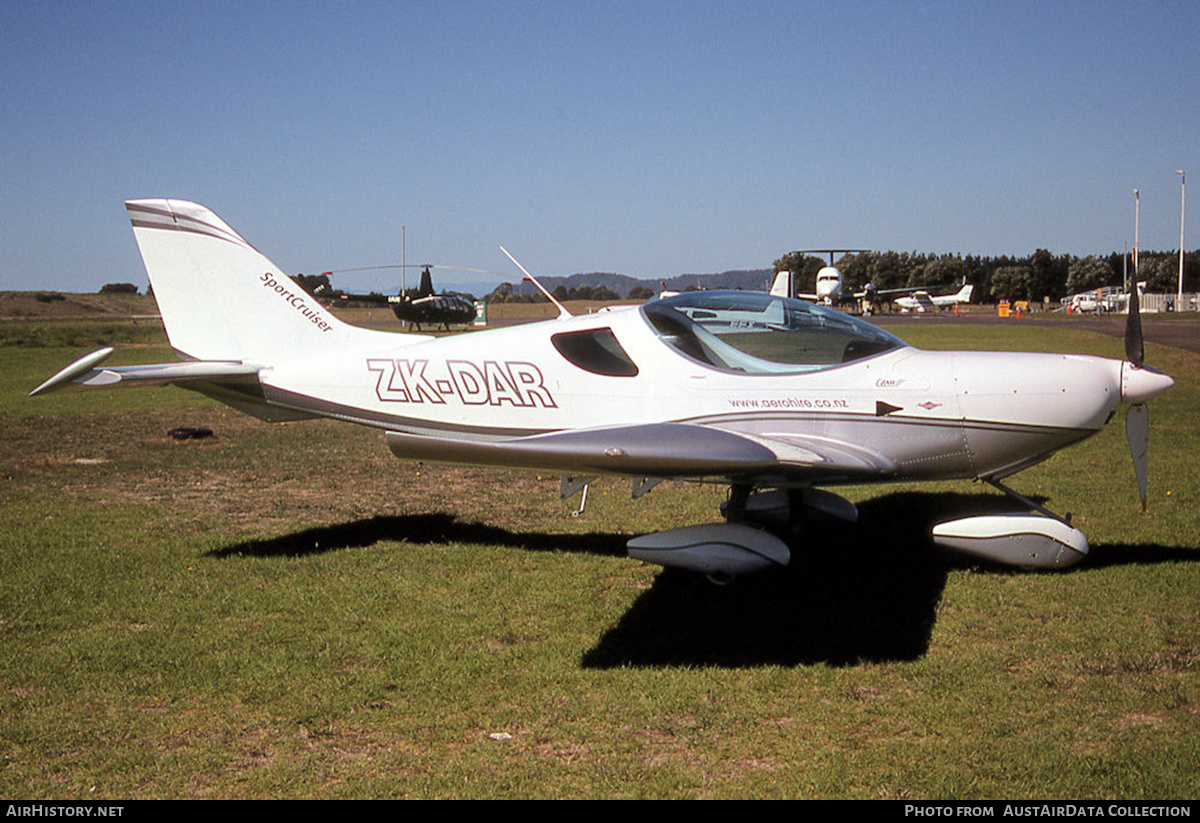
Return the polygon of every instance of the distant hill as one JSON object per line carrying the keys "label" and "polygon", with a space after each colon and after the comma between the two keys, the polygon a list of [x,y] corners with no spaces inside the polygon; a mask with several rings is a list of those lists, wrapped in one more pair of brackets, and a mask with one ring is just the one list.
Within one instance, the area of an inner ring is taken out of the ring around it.
{"label": "distant hill", "polygon": [[[657,294],[665,284],[666,289],[680,291],[690,288],[711,289],[768,290],[773,273],[770,269],[753,270],[736,270],[713,274],[681,274],[665,280],[639,279],[620,274],[599,272],[574,274],[569,276],[538,276],[539,281],[551,292],[561,284],[568,290],[585,286],[593,289],[605,287],[623,297],[636,287],[644,287]],[[517,294],[536,294],[536,287],[527,282],[513,282],[513,292]]]}
{"label": "distant hill", "polygon": [[768,291],[775,272],[770,269],[757,269],[755,270],[733,270],[715,274],[682,274],[667,280],[666,285],[668,289],[681,291],[689,287],[708,289],[735,289]]}

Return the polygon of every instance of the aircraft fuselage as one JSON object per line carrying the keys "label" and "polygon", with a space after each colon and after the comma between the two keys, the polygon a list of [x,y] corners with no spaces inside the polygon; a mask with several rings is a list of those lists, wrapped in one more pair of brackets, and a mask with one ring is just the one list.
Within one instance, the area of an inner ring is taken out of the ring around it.
{"label": "aircraft fuselage", "polygon": [[[809,452],[822,443],[860,450],[861,471],[831,471],[825,483],[886,478],[937,479],[1001,476],[1036,462],[1102,428],[1121,399],[1121,361],[1073,355],[954,352],[934,352],[902,347],[853,362],[797,373],[741,374],[698,362],[668,347],[637,309],[487,331],[488,346],[480,348],[478,335],[468,334],[327,359],[280,364],[263,376],[264,393],[272,402],[299,411],[350,419],[403,434],[487,441],[580,429],[680,423],[739,434],[768,444],[780,459],[779,477],[787,478],[789,464],[812,468]],[[553,344],[558,336],[601,331],[609,332],[631,356],[635,374],[602,375],[570,362]]]}

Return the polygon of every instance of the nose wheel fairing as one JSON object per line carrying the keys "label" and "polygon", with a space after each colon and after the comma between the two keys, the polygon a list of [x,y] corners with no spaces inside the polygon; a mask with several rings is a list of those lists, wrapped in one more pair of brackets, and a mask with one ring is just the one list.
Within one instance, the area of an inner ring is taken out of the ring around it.
{"label": "nose wheel fairing", "polygon": [[1077,529],[1062,521],[1041,515],[1016,513],[970,517],[937,524],[932,531],[934,543],[945,548],[974,557],[1002,564],[1032,569],[1063,569],[1074,565],[1085,557],[1089,549],[1086,537]]}

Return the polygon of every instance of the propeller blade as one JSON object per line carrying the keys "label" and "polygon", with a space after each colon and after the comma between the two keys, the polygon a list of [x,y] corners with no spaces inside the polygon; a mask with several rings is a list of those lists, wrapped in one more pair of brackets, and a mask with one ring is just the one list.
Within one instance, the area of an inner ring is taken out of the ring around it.
{"label": "propeller blade", "polygon": [[1143,512],[1147,507],[1149,418],[1147,404],[1134,404],[1127,409],[1126,424],[1127,436],[1139,490]]}
{"label": "propeller blade", "polygon": [[1144,347],[1140,314],[1140,299],[1136,282],[1129,298],[1128,310],[1125,334],[1125,343],[1126,359],[1136,367],[1141,368],[1144,364]]}

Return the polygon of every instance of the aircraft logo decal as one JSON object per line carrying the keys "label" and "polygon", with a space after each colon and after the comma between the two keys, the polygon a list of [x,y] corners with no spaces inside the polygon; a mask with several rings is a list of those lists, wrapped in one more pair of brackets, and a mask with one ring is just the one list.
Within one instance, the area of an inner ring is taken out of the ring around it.
{"label": "aircraft logo decal", "polygon": [[261,275],[260,280],[263,286],[273,291],[311,322],[324,332],[332,331],[332,325],[322,316],[320,312],[308,305],[308,299],[304,292],[298,290],[294,291],[286,285],[277,281],[269,271]]}

